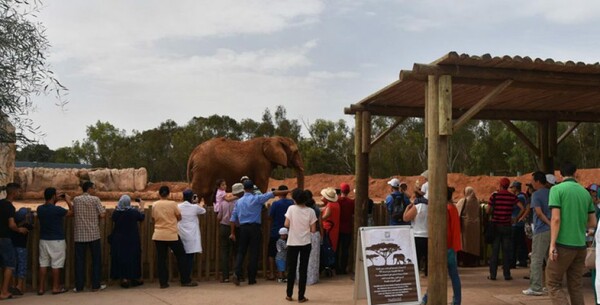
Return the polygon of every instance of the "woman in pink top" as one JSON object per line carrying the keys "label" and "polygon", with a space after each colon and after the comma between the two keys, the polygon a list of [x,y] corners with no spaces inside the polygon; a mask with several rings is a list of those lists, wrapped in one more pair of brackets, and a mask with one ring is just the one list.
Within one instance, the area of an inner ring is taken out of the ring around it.
{"label": "woman in pink top", "polygon": [[337,203],[338,197],[334,188],[329,187],[321,191],[322,201],[325,205],[321,210],[322,214],[322,227],[329,235],[333,250],[337,252],[337,248],[339,236],[340,212],[340,207],[338,201]]}

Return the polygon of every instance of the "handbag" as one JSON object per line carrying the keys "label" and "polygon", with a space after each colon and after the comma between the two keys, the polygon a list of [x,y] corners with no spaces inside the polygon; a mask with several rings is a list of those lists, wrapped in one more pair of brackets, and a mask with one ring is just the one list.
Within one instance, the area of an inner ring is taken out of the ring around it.
{"label": "handbag", "polygon": [[594,243],[590,246],[587,249],[585,260],[585,267],[589,269],[596,269],[595,258],[596,260],[596,253],[595,240]]}
{"label": "handbag", "polygon": [[493,214],[495,203],[495,197],[496,193],[495,192],[492,196],[492,201],[488,204],[491,204],[491,206],[487,222],[484,228],[484,239],[485,243],[489,244],[493,243],[494,240],[496,236],[495,228],[495,224],[491,221]]}

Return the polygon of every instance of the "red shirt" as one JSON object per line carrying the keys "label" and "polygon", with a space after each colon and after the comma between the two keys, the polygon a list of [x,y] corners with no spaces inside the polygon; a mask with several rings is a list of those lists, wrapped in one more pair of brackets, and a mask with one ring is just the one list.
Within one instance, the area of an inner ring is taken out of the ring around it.
{"label": "red shirt", "polygon": [[457,207],[452,203],[447,204],[447,249],[454,249],[456,253],[462,249],[461,241],[460,220]]}
{"label": "red shirt", "polygon": [[354,215],[354,200],[350,198],[341,196],[337,199],[340,206],[340,233],[349,234],[353,233]]}

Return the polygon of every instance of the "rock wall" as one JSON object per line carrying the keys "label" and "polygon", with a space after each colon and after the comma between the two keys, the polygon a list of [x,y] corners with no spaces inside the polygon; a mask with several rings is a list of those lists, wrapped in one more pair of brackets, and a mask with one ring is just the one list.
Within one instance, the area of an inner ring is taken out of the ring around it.
{"label": "rock wall", "polygon": [[14,171],[16,182],[20,183],[26,192],[40,192],[49,187],[54,187],[61,191],[78,191],[82,181],[91,181],[95,183],[97,191],[109,191],[130,192],[143,191],[146,187],[148,180],[147,170],[144,168],[135,169],[131,168],[125,169],[64,169],[42,168],[18,168]]}
{"label": "rock wall", "polygon": [[[15,159],[16,155],[15,134],[15,128],[7,119],[6,115],[0,112],[0,133],[7,135],[4,137],[0,137],[0,186],[4,186],[13,181],[14,177]],[[0,198],[5,198],[5,191],[0,191]]]}

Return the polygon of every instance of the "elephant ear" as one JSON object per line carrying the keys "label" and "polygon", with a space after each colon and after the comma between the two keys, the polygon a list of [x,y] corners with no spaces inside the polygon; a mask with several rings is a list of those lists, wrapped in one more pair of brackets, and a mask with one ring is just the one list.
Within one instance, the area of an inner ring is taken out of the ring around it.
{"label": "elephant ear", "polygon": [[266,158],[272,162],[284,167],[288,167],[288,157],[285,149],[279,139],[275,138],[267,138],[263,144],[263,151]]}

